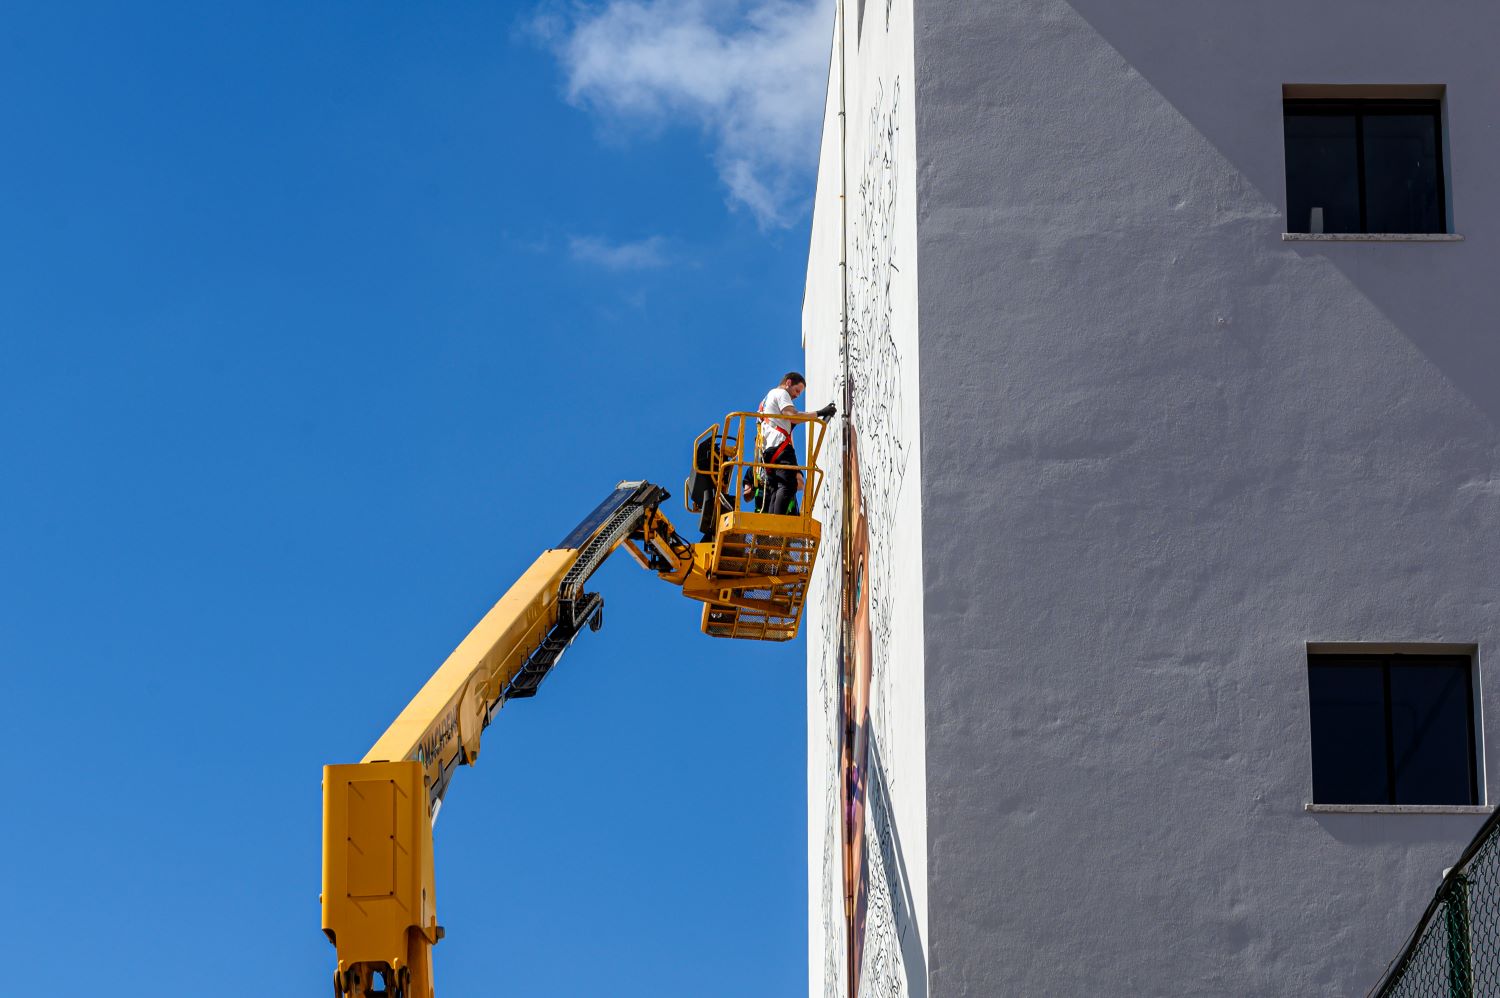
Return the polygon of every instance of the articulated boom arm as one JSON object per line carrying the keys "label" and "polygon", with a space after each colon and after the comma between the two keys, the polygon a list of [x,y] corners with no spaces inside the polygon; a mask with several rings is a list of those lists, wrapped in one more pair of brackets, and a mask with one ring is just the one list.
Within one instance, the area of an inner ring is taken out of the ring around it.
{"label": "articulated boom arm", "polygon": [[586,624],[597,630],[602,622],[603,598],[583,590],[589,578],[633,531],[637,531],[648,518],[665,521],[656,508],[668,493],[646,482],[627,482],[622,484],[556,547],[543,553],[451,654],[364,757],[363,762],[413,760],[422,764],[433,820],[456,766],[473,763],[479,754],[481,733],[505,701],[535,696],[539,684]]}
{"label": "articulated boom arm", "polygon": [[[586,625],[596,630],[602,622],[602,596],[584,590],[591,575],[622,545],[641,564],[704,605],[702,628],[712,636],[784,641],[796,634],[820,528],[806,511],[775,515],[736,508],[765,464],[741,446],[749,413],[737,413],[704,433],[714,446],[712,467],[695,467],[696,474],[709,476],[713,506],[703,515],[716,527],[712,539],[693,544],[682,538],[659,508],[668,493],[648,482],[622,482],[558,547],[544,551],[462,641],[379,738],[360,763],[324,766],[322,928],[338,952],[333,988],[340,998],[433,998],[431,948],[444,934],[435,914],[432,827],[456,767],[477,761],[482,733],[506,701],[534,696],[543,678]],[[808,506],[819,481],[814,443],[804,472]],[[808,435],[820,443],[823,426],[812,422]]]}
{"label": "articulated boom arm", "polygon": [[431,828],[456,767],[477,761],[482,732],[506,700],[529,697],[584,626],[600,627],[603,598],[583,589],[590,576],[632,532],[639,534],[647,521],[665,522],[657,508],[668,493],[647,482],[624,482],[554,549],[545,550],[454,650],[358,764],[324,766],[323,928],[339,952],[334,991],[339,995],[426,998],[432,994],[430,948],[444,935],[435,915]]}

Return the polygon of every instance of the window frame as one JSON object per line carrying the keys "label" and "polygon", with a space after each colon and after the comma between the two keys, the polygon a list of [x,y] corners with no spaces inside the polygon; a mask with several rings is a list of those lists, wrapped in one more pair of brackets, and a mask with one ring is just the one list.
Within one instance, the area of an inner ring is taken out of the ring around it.
{"label": "window frame", "polygon": [[[1283,96],[1283,137],[1288,117],[1353,117],[1355,122],[1356,181],[1358,196],[1360,230],[1356,233],[1334,233],[1330,235],[1372,236],[1377,235],[1449,235],[1453,231],[1448,207],[1447,137],[1444,125],[1444,99],[1440,97],[1404,98],[1383,98],[1293,97]],[[1364,120],[1369,111],[1385,116],[1431,116],[1434,125],[1435,171],[1437,214],[1441,227],[1436,233],[1406,233],[1370,232],[1368,220],[1367,186],[1364,133]],[[1290,176],[1288,174],[1285,192],[1287,231],[1301,235],[1301,229],[1292,229]],[[1289,169],[1289,156],[1284,137],[1283,155],[1284,167]]]}
{"label": "window frame", "polygon": [[[1314,806],[1342,806],[1377,809],[1484,807],[1483,761],[1480,757],[1479,691],[1477,687],[1477,650],[1458,651],[1448,647],[1421,651],[1349,648],[1334,650],[1316,650],[1310,645],[1306,657],[1308,686],[1309,750],[1313,748],[1312,673],[1313,667],[1352,668],[1379,668],[1381,673],[1386,799],[1382,802],[1325,801],[1317,798],[1316,756],[1311,756]],[[1466,756],[1468,801],[1460,803],[1435,804],[1430,802],[1418,804],[1399,804],[1396,800],[1396,778],[1394,725],[1391,671],[1394,664],[1419,665],[1422,659],[1450,664],[1462,664],[1465,681],[1464,715],[1467,722]]]}

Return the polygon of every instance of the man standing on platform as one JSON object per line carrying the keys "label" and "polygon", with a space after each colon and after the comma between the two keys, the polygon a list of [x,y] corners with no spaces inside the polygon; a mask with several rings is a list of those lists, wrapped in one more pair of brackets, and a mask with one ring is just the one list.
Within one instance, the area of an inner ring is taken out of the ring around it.
{"label": "man standing on platform", "polygon": [[[763,512],[779,515],[788,514],[802,484],[802,473],[778,466],[798,466],[790,420],[775,417],[796,414],[795,401],[805,391],[805,379],[799,372],[791,371],[785,375],[779,385],[770,390],[757,410],[762,414],[760,432],[761,460],[770,467],[763,469],[765,475]],[[831,403],[815,413],[821,419],[826,420],[836,413],[836,406]]]}

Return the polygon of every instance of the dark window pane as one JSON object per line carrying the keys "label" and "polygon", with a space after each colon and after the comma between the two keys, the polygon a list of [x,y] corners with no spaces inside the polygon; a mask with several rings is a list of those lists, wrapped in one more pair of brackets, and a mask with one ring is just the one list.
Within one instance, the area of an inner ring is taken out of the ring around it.
{"label": "dark window pane", "polygon": [[1474,804],[1471,775],[1469,665],[1466,658],[1440,658],[1407,664],[1398,660],[1391,668],[1391,703],[1396,795],[1395,804]]}
{"label": "dark window pane", "polygon": [[[1316,115],[1288,113],[1284,118],[1287,168],[1288,230],[1294,232],[1352,233],[1361,231],[1358,180],[1358,153],[1354,115]],[[1321,231],[1316,227],[1321,217]]]}
{"label": "dark window pane", "polygon": [[1314,801],[1321,803],[1356,804],[1389,803],[1383,672],[1377,660],[1357,660],[1366,664],[1353,664],[1348,657],[1340,657],[1334,665],[1322,656],[1309,656],[1309,673],[1314,790]]}
{"label": "dark window pane", "polygon": [[1438,141],[1437,118],[1432,114],[1371,114],[1365,115],[1363,124],[1367,230],[1371,232],[1394,233],[1437,233],[1446,229],[1439,196]]}

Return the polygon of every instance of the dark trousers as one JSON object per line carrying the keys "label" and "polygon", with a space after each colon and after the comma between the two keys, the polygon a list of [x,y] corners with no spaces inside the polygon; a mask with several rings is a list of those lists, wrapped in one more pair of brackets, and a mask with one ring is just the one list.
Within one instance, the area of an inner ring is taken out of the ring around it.
{"label": "dark trousers", "polygon": [[794,466],[798,464],[794,447],[790,444],[768,448],[763,453],[762,460],[773,467],[765,468],[766,478],[764,512],[780,515],[788,513],[797,493],[797,470],[783,470],[777,465],[789,465]]}

